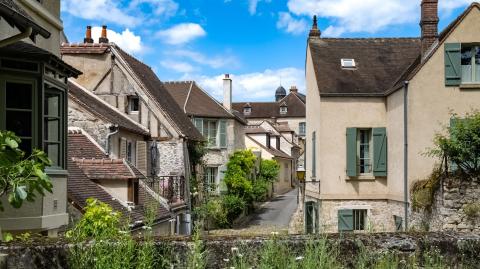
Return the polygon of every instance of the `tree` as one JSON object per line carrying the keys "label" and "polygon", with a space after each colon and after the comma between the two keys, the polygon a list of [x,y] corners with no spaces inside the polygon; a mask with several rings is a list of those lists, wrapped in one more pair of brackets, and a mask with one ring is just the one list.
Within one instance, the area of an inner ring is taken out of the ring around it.
{"label": "tree", "polygon": [[268,182],[273,182],[277,180],[280,169],[280,166],[276,160],[270,160],[262,159],[261,163],[260,174],[260,178]]}
{"label": "tree", "polygon": [[254,172],[253,169],[255,165],[256,156],[252,152],[251,150],[238,150],[233,153],[229,160],[227,164],[227,169],[225,173],[224,181],[227,187],[229,194],[237,195],[242,198],[247,200],[251,199],[252,185],[251,178]]}
{"label": "tree", "polygon": [[[16,208],[20,208],[25,200],[32,202],[36,199],[36,194],[45,195],[45,190],[52,193],[52,184],[50,179],[44,171],[46,167],[51,165],[51,161],[47,157],[46,153],[38,149],[34,149],[32,154],[25,158],[25,154],[19,147],[21,141],[13,132],[7,131],[0,131],[0,197],[7,195],[9,204]],[[0,200],[0,211],[4,209]]]}

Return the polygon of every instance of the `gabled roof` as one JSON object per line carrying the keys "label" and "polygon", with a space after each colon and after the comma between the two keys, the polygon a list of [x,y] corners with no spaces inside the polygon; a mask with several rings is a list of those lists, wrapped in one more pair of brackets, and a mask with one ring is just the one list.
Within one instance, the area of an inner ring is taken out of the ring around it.
{"label": "gabled roof", "polygon": [[67,154],[69,159],[74,158],[100,159],[106,158],[107,156],[105,152],[97,145],[93,141],[89,139],[87,135],[85,134],[80,130],[69,130],[68,139],[68,149]]}
{"label": "gabled roof", "polygon": [[132,120],[112,106],[107,103],[80,85],[70,79],[68,82],[68,94],[71,100],[83,107],[90,113],[94,114],[95,116],[108,122],[112,124],[116,124],[121,128],[138,134],[147,136],[149,134],[148,130],[141,125]]}
{"label": "gabled roof", "polygon": [[274,157],[286,159],[293,159],[292,157],[282,151],[275,148],[267,147],[263,145],[257,141],[249,135],[246,135],[247,137],[261,148],[265,150],[274,156]]}
{"label": "gabled roof", "polygon": [[185,113],[190,116],[199,117],[226,118],[234,118],[234,115],[226,110],[223,106],[212,97],[210,96],[197,85],[195,81],[174,81],[170,82],[165,82],[164,85],[167,90],[181,108],[185,109]]}
{"label": "gabled roof", "polygon": [[[420,54],[420,38],[309,38],[309,46],[318,87],[321,96],[382,96],[397,80],[404,71],[417,59]],[[356,68],[341,68],[341,59],[345,58],[355,60]]]}
{"label": "gabled roof", "polygon": [[72,158],[72,159],[88,178],[92,180],[111,179],[116,180],[114,179],[124,180],[129,179],[144,178],[144,176],[137,175],[131,170],[129,165],[125,161],[121,159],[86,159]]}
{"label": "gabled roof", "polygon": [[[302,118],[306,117],[306,109],[305,102],[301,100],[301,96],[297,93],[291,92],[289,94],[277,102],[242,102],[232,103],[232,109],[242,112],[244,117],[248,119],[253,118],[286,118],[293,117]],[[287,114],[280,114],[280,106],[285,103],[287,106]],[[243,109],[248,104],[251,108],[251,112],[248,114],[243,113]]]}
{"label": "gabled roof", "polygon": [[44,38],[48,38],[52,35],[46,29],[39,25],[29,16],[25,10],[12,0],[0,0],[0,17],[4,18],[12,27],[17,27],[23,33],[28,27],[32,27],[32,32],[30,36],[30,39],[35,42],[35,38],[38,33]]}

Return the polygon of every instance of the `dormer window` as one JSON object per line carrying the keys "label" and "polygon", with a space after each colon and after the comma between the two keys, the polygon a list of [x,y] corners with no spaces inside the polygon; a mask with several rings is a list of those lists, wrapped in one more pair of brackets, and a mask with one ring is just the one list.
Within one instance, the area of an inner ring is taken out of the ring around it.
{"label": "dormer window", "polygon": [[282,115],[287,113],[288,111],[288,110],[287,106],[281,106],[280,109],[280,114],[282,114]]}
{"label": "dormer window", "polygon": [[243,110],[243,114],[247,115],[251,114],[251,107],[244,107]]}
{"label": "dormer window", "polygon": [[128,105],[129,113],[133,113],[132,114],[140,112],[139,111],[139,100],[138,96],[129,96],[128,99]]}
{"label": "dormer window", "polygon": [[342,59],[341,60],[341,67],[344,69],[354,69],[356,68],[356,64],[354,59],[350,59],[344,58]]}

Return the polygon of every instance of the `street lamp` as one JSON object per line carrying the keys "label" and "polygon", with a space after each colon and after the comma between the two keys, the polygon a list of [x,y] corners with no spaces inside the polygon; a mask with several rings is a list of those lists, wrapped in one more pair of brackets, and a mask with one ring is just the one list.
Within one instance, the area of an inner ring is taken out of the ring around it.
{"label": "street lamp", "polygon": [[306,172],[304,168],[303,167],[299,167],[297,170],[297,178],[299,182],[304,182],[305,180],[305,172]]}

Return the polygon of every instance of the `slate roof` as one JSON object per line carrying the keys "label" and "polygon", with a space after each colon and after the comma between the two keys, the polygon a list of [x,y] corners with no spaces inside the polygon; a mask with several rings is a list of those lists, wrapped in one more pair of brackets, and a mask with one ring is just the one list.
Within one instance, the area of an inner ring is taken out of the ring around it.
{"label": "slate roof", "polygon": [[62,71],[70,77],[78,77],[82,72],[78,70],[66,63],[58,57],[52,53],[48,51],[36,46],[22,41],[19,41],[14,43],[0,48],[0,56],[8,57],[17,59],[34,60],[40,61],[48,63],[53,66],[58,70]]}
{"label": "slate roof", "polygon": [[[420,54],[420,38],[309,38],[309,45],[312,57],[315,74],[320,95],[331,96],[353,95],[382,96],[388,89],[394,85],[397,80],[412,63],[417,59]],[[342,69],[341,64],[341,58],[355,59],[356,68],[350,69]]]}
{"label": "slate roof", "polygon": [[12,0],[0,0],[0,17],[4,18],[12,27],[14,26],[18,28],[23,33],[27,27],[32,27],[32,32],[30,36],[30,39],[35,42],[35,38],[38,33],[44,38],[48,38],[52,35],[47,30],[35,22],[28,14],[24,9]]}
{"label": "slate roof", "polygon": [[120,129],[121,128],[138,134],[145,135],[149,135],[148,130],[143,127],[132,120],[112,106],[102,100],[98,97],[91,93],[80,85],[74,82],[69,80],[68,85],[68,94],[71,100],[75,102],[79,105],[83,107],[89,112],[93,114],[97,117],[104,120],[109,123],[118,125]]}
{"label": "slate roof", "polygon": [[179,81],[177,82],[165,82],[164,85],[167,90],[177,103],[182,110],[185,107],[186,114],[189,116],[219,118],[234,118],[234,116],[223,107],[224,106],[206,93],[193,81]]}
{"label": "slate roof", "polygon": [[[248,119],[253,118],[262,118],[266,119],[275,118],[287,118],[291,117],[304,118],[306,117],[306,107],[305,103],[301,98],[298,93],[291,92],[285,97],[277,102],[238,102],[232,104],[232,108],[242,113],[244,117]],[[283,103],[287,103],[287,114],[280,114],[280,107]],[[251,113],[247,114],[243,113],[243,109],[246,105],[251,107]]]}

